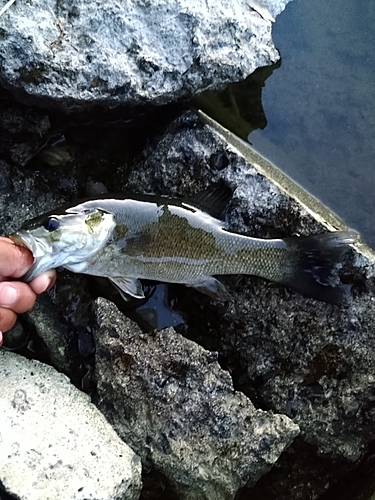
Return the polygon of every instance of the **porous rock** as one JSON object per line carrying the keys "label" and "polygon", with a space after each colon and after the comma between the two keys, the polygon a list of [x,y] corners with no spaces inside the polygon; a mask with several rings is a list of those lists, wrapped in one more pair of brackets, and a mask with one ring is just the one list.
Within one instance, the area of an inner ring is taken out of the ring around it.
{"label": "porous rock", "polygon": [[53,308],[50,300],[47,295],[41,295],[38,299],[35,305],[26,315],[28,322],[28,327],[32,327],[36,332],[38,336],[43,343],[45,348],[48,353],[49,362],[59,371],[69,375],[71,366],[68,354],[68,344],[69,330],[67,325],[62,322],[59,313]]}
{"label": "porous rock", "polygon": [[66,374],[77,385],[87,371],[85,364],[85,356],[82,356],[79,347],[79,338],[88,329],[89,319],[88,310],[92,300],[89,291],[89,286],[85,278],[76,274],[59,271],[57,279],[53,288],[45,294],[38,296],[35,306],[24,315],[25,326],[34,333],[33,338],[34,342],[32,346],[40,360],[52,365],[59,371]]}
{"label": "porous rock", "polygon": [[234,391],[230,375],[221,369],[217,361],[217,353],[209,352],[178,334],[171,328],[151,334],[143,334],[137,325],[121,314],[113,304],[100,297],[95,303],[95,312],[98,322],[95,337],[97,345],[96,360],[96,371],[98,384],[99,406],[122,438],[140,455],[145,463],[150,463],[168,479],[181,499],[232,499],[240,487],[246,484],[253,484],[270,469],[281,453],[298,433],[298,427],[285,416],[257,410],[242,393]]}
{"label": "porous rock", "polygon": [[[218,89],[234,81],[242,80],[258,67],[270,64],[280,58],[271,40],[271,23],[265,20],[243,0],[220,0],[208,3],[197,0],[163,0],[151,1],[135,0],[124,2],[98,0],[94,1],[59,2],[52,6],[48,0],[36,2],[15,2],[0,19],[0,38],[1,82],[20,98],[29,103],[60,108],[66,111],[101,104],[107,108],[118,104],[137,105],[144,103],[159,105],[181,99],[188,99],[207,89]],[[277,15],[290,0],[269,0],[264,2],[273,17]]]}
{"label": "porous rock", "polygon": [[139,458],[118,436],[102,415],[90,402],[88,397],[73,387],[65,376],[56,372],[53,368],[8,352],[0,351],[0,378],[1,382],[0,403],[1,424],[0,429],[0,482],[7,492],[22,500],[52,500],[80,499],[113,500],[138,499],[141,487],[141,467]]}
{"label": "porous rock", "polygon": [[[56,176],[59,172],[45,172],[42,174],[38,172],[23,171],[18,167],[0,159],[0,234],[5,236],[10,234],[19,229],[24,222],[31,218],[44,213],[56,206],[67,202],[71,196],[77,196],[75,188],[71,193],[63,192],[58,189]],[[69,172],[65,175],[69,176]]]}
{"label": "porous rock", "polygon": [[[375,313],[374,278],[374,259],[367,250],[367,257],[357,249],[350,255],[344,275],[347,282],[353,284],[352,295],[348,304],[340,307],[313,300],[289,289],[254,277],[222,277],[234,300],[225,308],[216,306],[190,291],[184,295],[184,310],[188,311],[189,334],[204,346],[219,351],[241,390],[261,407],[289,415],[301,428],[300,443],[311,464],[314,456],[325,459],[325,478],[317,473],[312,481],[307,481],[302,466],[299,479],[304,497],[316,498],[338,474],[362,458],[375,438],[373,395],[375,388],[374,370],[375,366],[373,317]],[[295,200],[261,174],[244,156],[243,152],[229,143],[208,125],[203,125],[193,113],[187,113],[172,123],[162,138],[145,150],[142,158],[132,172],[127,189],[167,195],[190,195],[207,187],[220,178],[224,178],[236,188],[228,213],[229,228],[257,237],[278,237],[326,232],[327,227],[345,228],[334,216],[331,224],[313,215],[307,206]],[[281,492],[278,478],[274,490],[278,492],[278,498],[290,498],[290,484]],[[294,464],[299,464],[297,451],[289,456]],[[329,464],[341,464],[340,468],[330,468]]]}
{"label": "porous rock", "polygon": [[35,109],[28,108],[15,104],[12,98],[2,89],[0,89],[0,154],[2,158],[14,163],[19,166],[24,166],[42,147],[50,130],[50,122],[48,116]]}

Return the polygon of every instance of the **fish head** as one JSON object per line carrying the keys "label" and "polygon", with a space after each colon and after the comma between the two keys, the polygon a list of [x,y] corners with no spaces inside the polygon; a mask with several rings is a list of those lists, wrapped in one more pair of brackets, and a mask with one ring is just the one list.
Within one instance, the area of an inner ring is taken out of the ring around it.
{"label": "fish head", "polygon": [[9,236],[18,245],[26,247],[33,253],[34,262],[31,268],[23,278],[26,281],[30,281],[46,270],[62,266],[73,267],[76,272],[81,272],[88,265],[88,260],[102,248],[111,236],[112,231],[116,225],[114,215],[97,208],[86,208],[81,205],[63,210],[59,210],[32,219],[24,223],[20,229]]}

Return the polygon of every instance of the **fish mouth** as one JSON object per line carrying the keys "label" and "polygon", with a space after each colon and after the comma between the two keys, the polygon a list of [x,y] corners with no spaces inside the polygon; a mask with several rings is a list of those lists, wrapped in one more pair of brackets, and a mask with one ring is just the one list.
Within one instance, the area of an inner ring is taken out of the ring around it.
{"label": "fish mouth", "polygon": [[22,236],[18,233],[12,233],[9,237],[16,245],[21,247],[26,248],[32,253],[33,253],[33,248],[32,241],[30,241],[22,235]]}
{"label": "fish mouth", "polygon": [[9,237],[14,243],[16,245],[23,248],[26,248],[32,253],[34,261],[33,264],[27,273],[22,277],[22,281],[27,282],[31,281],[39,274],[38,269],[38,260],[35,255],[35,244],[33,238],[28,238],[28,234],[22,234],[18,233],[12,233]]}

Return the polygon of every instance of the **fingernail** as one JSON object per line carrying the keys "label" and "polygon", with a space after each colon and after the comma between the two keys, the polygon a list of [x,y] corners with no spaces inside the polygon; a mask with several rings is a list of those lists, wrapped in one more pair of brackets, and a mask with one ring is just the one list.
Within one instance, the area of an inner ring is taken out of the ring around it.
{"label": "fingernail", "polygon": [[9,306],[13,304],[16,301],[18,297],[18,293],[16,289],[14,287],[10,286],[4,286],[4,287],[1,294],[1,305],[4,306]]}

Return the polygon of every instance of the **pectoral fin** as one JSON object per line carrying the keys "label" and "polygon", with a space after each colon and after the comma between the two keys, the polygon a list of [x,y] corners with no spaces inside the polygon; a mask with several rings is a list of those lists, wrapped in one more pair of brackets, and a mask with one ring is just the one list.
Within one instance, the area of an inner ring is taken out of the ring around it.
{"label": "pectoral fin", "polygon": [[194,288],[203,293],[207,295],[213,299],[223,301],[232,299],[229,293],[223,284],[214,277],[207,277],[202,281],[197,283],[191,284],[186,285],[193,288]]}
{"label": "pectoral fin", "polygon": [[142,299],[145,298],[141,282],[137,279],[122,277],[110,277],[109,279],[112,283],[119,291],[124,300],[129,300],[124,293],[138,299]]}

